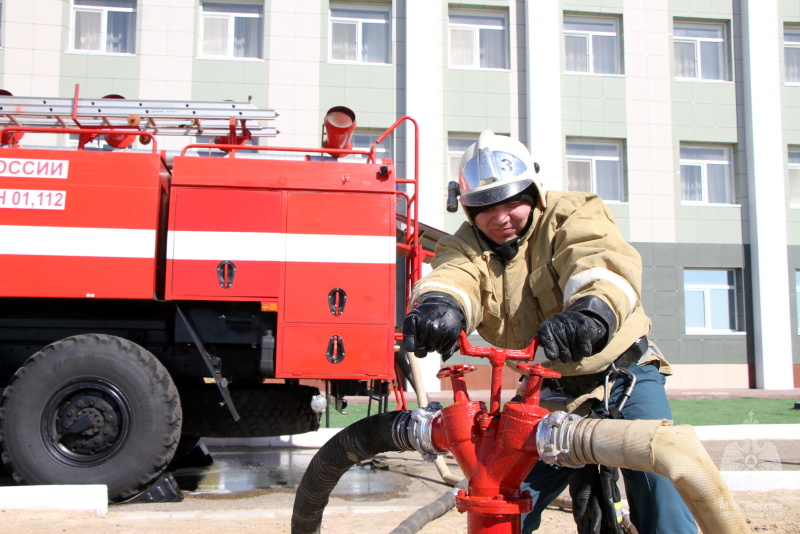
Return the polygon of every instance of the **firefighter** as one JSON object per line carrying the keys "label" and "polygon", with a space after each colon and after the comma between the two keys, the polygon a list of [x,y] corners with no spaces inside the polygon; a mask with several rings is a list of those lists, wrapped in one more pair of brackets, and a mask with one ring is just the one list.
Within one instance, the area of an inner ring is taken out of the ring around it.
{"label": "firefighter", "polygon": [[[436,350],[445,362],[457,349],[459,331],[476,332],[495,347],[522,349],[538,334],[547,361],[543,364],[562,374],[562,379],[547,379],[542,396],[544,406],[597,416],[614,416],[630,419],[672,419],[664,388],[665,376],[670,373],[668,362],[646,338],[652,325],[640,302],[642,269],[639,253],[624,240],[612,214],[600,198],[590,193],[545,191],[535,180],[538,169],[526,147],[516,140],[486,131],[464,152],[459,165],[459,199],[468,219],[454,235],[440,239],[432,262],[433,270],[416,284],[411,294],[411,310],[403,321],[404,349],[420,357]],[[543,509],[569,485],[578,532],[619,532],[618,517],[614,518],[614,476],[593,465],[581,470],[553,467],[539,461],[523,485],[534,497],[534,510],[523,518],[523,533],[538,529]],[[664,476],[622,469],[633,524],[641,534],[660,532],[697,534],[697,526],[673,484]],[[605,392],[604,383],[609,372],[612,386]],[[562,405],[545,404],[548,396]]]}

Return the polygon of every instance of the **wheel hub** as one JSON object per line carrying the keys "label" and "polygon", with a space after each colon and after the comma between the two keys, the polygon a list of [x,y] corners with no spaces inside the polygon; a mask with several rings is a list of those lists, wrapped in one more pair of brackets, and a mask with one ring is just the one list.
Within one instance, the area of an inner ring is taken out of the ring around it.
{"label": "wheel hub", "polygon": [[114,401],[100,391],[88,391],[84,390],[65,396],[57,410],[55,424],[56,435],[54,436],[61,447],[73,455],[86,456],[96,456],[112,449],[117,441],[121,431],[120,421],[115,409]]}

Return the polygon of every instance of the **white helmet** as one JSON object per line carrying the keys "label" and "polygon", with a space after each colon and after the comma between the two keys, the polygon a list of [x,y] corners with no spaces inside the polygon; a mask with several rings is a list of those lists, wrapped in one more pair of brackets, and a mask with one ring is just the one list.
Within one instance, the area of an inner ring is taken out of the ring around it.
{"label": "white helmet", "polygon": [[486,130],[480,134],[478,141],[469,147],[462,156],[459,166],[459,191],[461,203],[471,220],[470,208],[483,208],[505,202],[533,186],[538,197],[537,204],[542,210],[545,206],[544,189],[534,180],[539,167],[532,159],[530,152],[522,143],[507,136],[495,135],[492,131]]}

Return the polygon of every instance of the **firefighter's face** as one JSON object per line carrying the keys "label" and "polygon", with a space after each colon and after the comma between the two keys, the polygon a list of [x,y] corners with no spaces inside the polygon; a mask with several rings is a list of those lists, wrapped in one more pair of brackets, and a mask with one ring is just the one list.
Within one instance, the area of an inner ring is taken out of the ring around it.
{"label": "firefighter's face", "polygon": [[516,201],[498,205],[479,213],[475,217],[475,222],[483,233],[490,239],[496,243],[503,244],[519,236],[529,219],[532,208],[530,203],[522,201]]}

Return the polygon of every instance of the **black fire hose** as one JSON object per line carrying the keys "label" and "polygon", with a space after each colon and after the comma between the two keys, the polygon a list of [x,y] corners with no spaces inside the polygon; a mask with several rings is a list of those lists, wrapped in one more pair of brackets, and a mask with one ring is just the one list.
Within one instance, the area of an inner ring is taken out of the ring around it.
{"label": "black fire hose", "polygon": [[330,495],[341,477],[355,464],[384,452],[402,452],[414,450],[406,432],[411,418],[411,411],[393,411],[374,415],[355,422],[338,433],[320,448],[310,463],[297,489],[291,523],[291,534],[319,534],[322,516]]}

